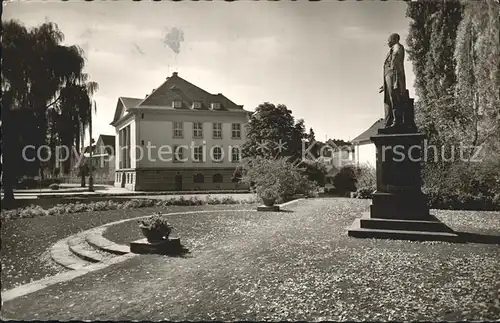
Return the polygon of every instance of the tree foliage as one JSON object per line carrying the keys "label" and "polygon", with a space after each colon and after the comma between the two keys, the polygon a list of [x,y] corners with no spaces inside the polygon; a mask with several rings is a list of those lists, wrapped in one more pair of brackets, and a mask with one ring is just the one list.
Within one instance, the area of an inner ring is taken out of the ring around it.
{"label": "tree foliage", "polygon": [[[257,156],[266,157],[290,157],[293,162],[301,157],[302,149],[302,140],[306,138],[304,120],[300,119],[296,121],[292,115],[292,111],[282,104],[276,105],[266,102],[259,105],[247,124],[247,140],[242,148],[242,157],[253,157]],[[282,143],[281,152],[279,147],[280,141]]]}
{"label": "tree foliage", "polygon": [[457,107],[453,92],[456,81],[454,55],[455,42],[457,29],[462,17],[462,6],[458,0],[427,1],[408,2],[407,17],[412,19],[407,40],[409,57],[412,61],[416,78],[415,89],[420,101],[416,106],[415,112],[416,120],[420,127],[426,134],[431,144],[448,144],[456,138],[453,134],[461,122],[463,117]]}
{"label": "tree foliage", "polygon": [[499,36],[500,32],[499,5],[493,0],[485,0],[472,3],[465,1],[463,19],[458,28],[455,51],[457,82],[455,92],[459,108],[468,119],[462,136],[463,140],[474,146],[487,143],[491,151],[494,149],[494,143],[499,141],[500,137],[499,119],[500,115],[500,45]]}
{"label": "tree foliage", "polygon": [[[23,146],[32,145],[36,148],[46,144],[53,148],[59,144],[65,144],[70,151],[75,145],[79,151],[85,129],[88,125],[91,108],[91,97],[98,88],[97,83],[89,81],[88,75],[83,72],[85,60],[83,50],[77,46],[67,46],[63,44],[64,36],[56,24],[48,22],[29,30],[16,20],[2,22],[2,96],[2,122],[3,182],[6,200],[13,199],[12,187],[18,176],[27,175],[43,174],[43,168],[47,164],[41,164],[38,159],[27,161],[22,157]],[[59,165],[52,164],[53,169]],[[69,170],[66,164],[65,171]]]}
{"label": "tree foliage", "polygon": [[[422,131],[426,134],[430,144],[439,148],[436,157],[430,149],[430,155],[424,166],[424,182],[427,188],[434,192],[444,193],[453,191],[457,196],[471,196],[482,195],[492,198],[498,190],[498,180],[493,177],[484,180],[486,172],[500,173],[499,165],[494,161],[499,159],[500,143],[499,113],[500,105],[500,45],[498,36],[500,31],[499,2],[494,0],[462,1],[440,1],[408,2],[407,15],[412,19],[407,41],[409,57],[412,61],[416,78],[415,87],[419,99],[415,108],[417,121]],[[478,146],[482,146],[481,163],[474,163],[471,158],[474,152],[478,152]],[[449,157],[455,155],[451,163],[442,159],[443,150]],[[470,151],[464,150],[463,146],[471,146]]]}

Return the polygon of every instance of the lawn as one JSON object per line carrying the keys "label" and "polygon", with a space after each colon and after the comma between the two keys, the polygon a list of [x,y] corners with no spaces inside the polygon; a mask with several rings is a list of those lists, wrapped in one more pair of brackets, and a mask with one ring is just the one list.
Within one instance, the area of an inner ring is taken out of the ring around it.
{"label": "lawn", "polygon": [[2,291],[67,270],[52,262],[49,253],[49,248],[59,240],[82,231],[96,227],[110,222],[147,215],[157,211],[168,212],[219,209],[252,208],[252,206],[244,205],[240,206],[234,205],[206,205],[202,206],[173,206],[158,208],[125,209],[104,211],[87,212],[19,219],[3,221],[0,229],[2,237],[0,259],[2,266],[1,277]]}
{"label": "lawn", "polygon": [[[126,261],[5,303],[2,312],[3,317],[15,319],[92,320],[296,320],[314,321],[325,320],[381,320],[385,321],[420,320],[494,320],[500,317],[499,289],[500,247],[492,244],[454,244],[438,242],[427,243],[348,238],[345,230],[360,213],[367,210],[370,201],[339,198],[303,200],[287,207],[291,212],[270,213],[256,212],[222,212],[169,216],[191,254],[183,259],[156,255],[141,255]],[[500,235],[500,212],[435,211],[436,215],[457,230]],[[110,229],[105,236],[117,242],[137,238],[137,227],[130,222]]]}

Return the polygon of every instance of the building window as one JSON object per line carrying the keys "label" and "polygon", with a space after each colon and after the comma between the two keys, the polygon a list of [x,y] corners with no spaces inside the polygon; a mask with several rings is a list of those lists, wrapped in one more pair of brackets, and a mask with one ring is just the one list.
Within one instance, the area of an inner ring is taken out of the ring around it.
{"label": "building window", "polygon": [[196,183],[204,183],[204,178],[203,174],[199,173],[198,173],[193,176],[193,182]]}
{"label": "building window", "polygon": [[232,126],[232,138],[235,139],[241,139],[241,124],[237,123],[233,123]]}
{"label": "building window", "polygon": [[212,156],[211,156],[213,161],[216,162],[222,162],[223,156],[222,148],[218,146],[216,146],[212,148]]}
{"label": "building window", "polygon": [[131,134],[130,125],[128,125],[120,130],[119,133],[119,144],[120,158],[119,160],[120,168],[131,168]]}
{"label": "building window", "polygon": [[202,162],[203,160],[203,147],[199,147],[201,146],[197,147],[194,147],[194,162]]}
{"label": "building window", "polygon": [[221,174],[219,173],[217,173],[213,175],[213,183],[221,183],[223,182],[223,178]]}
{"label": "building window", "polygon": [[173,132],[174,130],[173,137],[176,138],[182,138],[183,136],[183,123],[181,122],[173,122]]}
{"label": "building window", "polygon": [[174,162],[179,162],[183,161],[183,148],[180,146],[176,145],[175,147],[174,145],[173,158]]}
{"label": "building window", "polygon": [[193,137],[196,138],[203,138],[203,124],[200,122],[193,122]]}
{"label": "building window", "polygon": [[221,106],[221,104],[216,102],[212,103],[211,104],[211,109],[214,110],[219,110]]}
{"label": "building window", "polygon": [[192,108],[195,109],[201,109],[202,105],[202,103],[200,102],[193,102]]}
{"label": "building window", "polygon": [[213,123],[213,138],[216,139],[222,139],[222,123]]}
{"label": "building window", "polygon": [[234,162],[239,162],[240,160],[240,149],[237,147],[232,147],[231,150],[231,161]]}
{"label": "building window", "polygon": [[177,100],[172,102],[174,103],[172,104],[174,108],[181,108],[182,106],[182,101]]}
{"label": "building window", "polygon": [[141,119],[144,119],[144,113],[141,113]]}

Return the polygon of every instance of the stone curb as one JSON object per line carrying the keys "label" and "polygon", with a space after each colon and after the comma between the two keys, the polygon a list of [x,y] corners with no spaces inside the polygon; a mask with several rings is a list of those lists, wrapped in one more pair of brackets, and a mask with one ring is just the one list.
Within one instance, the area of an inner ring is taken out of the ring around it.
{"label": "stone curb", "polygon": [[99,227],[88,231],[92,231],[86,234],[85,239],[89,245],[98,249],[117,255],[123,255],[129,253],[130,251],[129,247],[124,245],[120,245],[113,242],[103,237],[103,234],[109,225],[104,225],[106,226]]}
{"label": "stone curb", "polygon": [[281,208],[296,202],[301,201],[306,199],[304,198],[299,198],[292,200],[285,203],[280,204],[278,205],[280,208],[281,210]]}
{"label": "stone curb", "polygon": [[93,263],[102,262],[106,260],[100,253],[94,252],[83,247],[81,241],[82,235],[78,234],[68,238],[68,246],[70,251],[78,257],[86,261]]}
{"label": "stone curb", "polygon": [[53,261],[62,266],[68,269],[76,270],[81,268],[87,266],[89,263],[79,258],[71,253],[68,247],[68,241],[69,237],[64,239],[60,240],[55,244],[51,247],[50,252],[51,257]]}

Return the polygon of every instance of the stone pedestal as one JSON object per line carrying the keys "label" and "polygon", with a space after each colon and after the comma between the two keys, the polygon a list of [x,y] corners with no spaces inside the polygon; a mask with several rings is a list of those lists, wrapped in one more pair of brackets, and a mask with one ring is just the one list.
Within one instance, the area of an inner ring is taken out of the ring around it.
{"label": "stone pedestal", "polygon": [[426,196],[421,190],[421,161],[423,153],[422,146],[424,135],[417,132],[411,132],[412,128],[406,128],[406,132],[402,129],[381,129],[377,135],[370,138],[376,146],[376,175],[377,179],[376,188],[370,207],[370,213],[355,221],[348,231],[348,236],[364,238],[385,238],[411,240],[434,240],[455,241],[459,238],[453,231],[429,213]]}
{"label": "stone pedestal", "polygon": [[180,238],[171,238],[157,242],[148,242],[146,238],[145,238],[130,243],[130,252],[138,254],[172,254],[180,252],[182,248],[180,241]]}
{"label": "stone pedestal", "polygon": [[269,206],[262,205],[257,207],[257,211],[264,211],[275,212],[280,211],[280,207],[279,205],[275,205]]}

